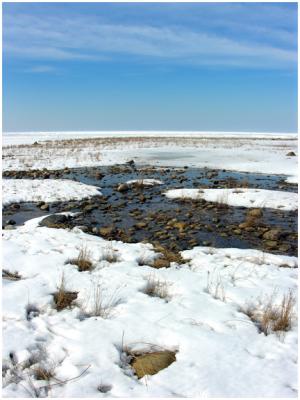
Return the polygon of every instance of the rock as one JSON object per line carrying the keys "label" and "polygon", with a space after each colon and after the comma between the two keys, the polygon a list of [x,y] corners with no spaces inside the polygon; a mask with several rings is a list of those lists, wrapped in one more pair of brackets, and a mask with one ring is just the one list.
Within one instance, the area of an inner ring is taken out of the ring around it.
{"label": "rock", "polygon": [[147,227],[147,223],[143,222],[138,222],[140,223],[136,223],[135,225],[138,229],[142,229]]}
{"label": "rock", "polygon": [[290,153],[289,151],[286,155],[286,156],[291,157],[292,156],[296,156],[296,155],[292,150]]}
{"label": "rock", "polygon": [[16,223],[14,220],[10,219],[6,221],[5,224],[8,225],[15,225]]}
{"label": "rock", "polygon": [[282,235],[280,229],[276,228],[269,230],[263,234],[263,239],[274,241],[274,240],[278,240]]}
{"label": "rock", "polygon": [[108,236],[112,234],[114,230],[114,227],[113,226],[109,226],[107,227],[103,227],[99,228],[99,232],[101,236]]}
{"label": "rock", "polygon": [[117,188],[117,192],[118,191],[122,193],[125,192],[129,190],[129,186],[125,183],[124,184],[120,184]]}
{"label": "rock", "polygon": [[134,356],[133,361],[132,359],[131,364],[136,374],[139,379],[147,375],[153,375],[157,373],[161,370],[167,368],[171,364],[176,361],[176,357],[174,352],[166,350],[164,351],[159,351],[141,355]]}
{"label": "rock", "polygon": [[97,206],[93,204],[89,204],[85,206],[84,205],[83,211],[86,212],[90,212],[96,208],[97,208]]}
{"label": "rock", "polygon": [[181,221],[177,222],[176,222],[172,225],[176,228],[181,232],[184,231],[185,227],[186,229],[187,224],[185,222]]}
{"label": "rock", "polygon": [[98,228],[97,227],[93,227],[92,230],[93,233],[96,234],[98,233]]}
{"label": "rock", "polygon": [[269,240],[264,243],[267,248],[270,249],[274,249],[278,247],[278,242],[274,240]]}
{"label": "rock", "polygon": [[263,214],[262,209],[258,208],[253,208],[255,209],[250,209],[247,214],[247,215],[251,217],[258,218],[262,217]]}
{"label": "rock", "polygon": [[16,203],[12,204],[11,204],[9,208],[14,210],[19,209],[20,209],[20,204]]}
{"label": "rock", "polygon": [[43,226],[51,228],[65,228],[67,225],[70,219],[71,218],[61,214],[53,214],[43,219],[39,224],[41,226]]}
{"label": "rock", "polygon": [[39,207],[39,208],[46,203],[43,201],[41,201],[37,203],[37,207]]}
{"label": "rock", "polygon": [[241,229],[237,229],[233,230],[233,234],[234,233],[238,235],[240,235],[242,233]]}
{"label": "rock", "polygon": [[134,166],[135,164],[134,160],[131,160],[129,161],[125,163],[131,166]]}
{"label": "rock", "polygon": [[283,244],[279,246],[278,250],[282,252],[286,252],[290,250],[291,246],[287,244]]}
{"label": "rock", "polygon": [[95,178],[98,180],[101,180],[104,176],[104,174],[103,174],[99,171],[98,170],[95,174]]}
{"label": "rock", "polygon": [[47,204],[43,204],[45,205],[41,205],[40,208],[41,210],[45,211],[49,211],[49,205]]}

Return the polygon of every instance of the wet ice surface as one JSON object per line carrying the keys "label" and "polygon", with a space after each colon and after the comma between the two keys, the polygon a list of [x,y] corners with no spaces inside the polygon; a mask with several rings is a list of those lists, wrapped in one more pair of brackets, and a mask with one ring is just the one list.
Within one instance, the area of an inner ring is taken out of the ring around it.
{"label": "wet ice surface", "polygon": [[[168,189],[181,188],[200,188],[247,187],[296,192],[298,187],[284,183],[284,176],[246,173],[198,168],[159,168],[143,166],[117,165],[110,167],[77,168],[65,172],[61,171],[57,173],[59,178],[75,180],[87,184],[100,187],[104,197],[87,200],[66,202],[57,202],[49,204],[49,211],[43,211],[34,203],[22,203],[18,211],[8,207],[4,209],[4,220],[12,219],[19,225],[32,218],[57,212],[70,211],[79,213],[71,222],[72,226],[84,225],[89,233],[100,234],[99,228],[109,228],[106,238],[132,242],[144,241],[161,244],[176,251],[188,249],[198,245],[211,245],[215,247],[255,248],[276,253],[295,255],[297,251],[297,211],[286,212],[272,209],[263,209],[263,216],[256,221],[254,225],[247,230],[239,230],[239,224],[245,222],[249,209],[242,207],[226,207],[211,203],[187,200],[169,200],[163,195]],[[117,191],[118,184],[137,179],[160,179],[164,184],[143,188],[133,188],[121,193]],[[271,244],[262,239],[263,229],[280,228],[280,238]]]}

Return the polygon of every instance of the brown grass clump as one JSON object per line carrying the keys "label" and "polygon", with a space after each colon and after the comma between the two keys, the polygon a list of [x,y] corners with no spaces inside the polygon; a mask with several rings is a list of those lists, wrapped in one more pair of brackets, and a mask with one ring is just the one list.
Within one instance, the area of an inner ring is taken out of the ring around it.
{"label": "brown grass clump", "polygon": [[89,271],[93,269],[93,264],[90,258],[91,257],[91,253],[88,251],[86,247],[82,247],[77,257],[77,258],[67,260],[66,264],[67,263],[78,266],[78,270],[81,272],[85,271]]}
{"label": "brown grass clump", "polygon": [[65,287],[65,281],[64,274],[62,274],[62,275],[59,287],[57,292],[53,294],[53,296],[55,304],[55,308],[59,311],[63,310],[65,308],[70,307],[73,301],[77,298],[78,292],[67,291]]}
{"label": "brown grass clump", "polygon": [[263,305],[261,300],[260,302],[260,306],[247,305],[249,306],[241,311],[245,314],[256,324],[260,332],[263,332],[266,336],[274,332],[279,336],[290,330],[292,326],[292,319],[293,315],[294,307],[296,300],[293,291],[289,289],[288,293],[284,294],[280,303],[276,305],[274,300],[276,294],[275,290]]}
{"label": "brown grass clump", "polygon": [[151,297],[158,297],[162,299],[167,299],[170,297],[168,287],[169,285],[167,281],[163,280],[161,280],[153,275],[154,274],[150,274],[146,279],[147,281],[146,285],[143,291],[146,294]]}
{"label": "brown grass clump", "polygon": [[182,264],[186,262],[185,261],[182,257],[180,253],[177,253],[162,246],[155,246],[155,250],[159,252],[161,255],[152,262],[151,265],[154,268],[158,268],[156,269],[162,268],[166,268],[170,267],[170,262],[174,262],[178,264]]}
{"label": "brown grass clump", "polygon": [[102,261],[106,261],[110,263],[113,263],[119,261],[120,259],[119,253],[117,249],[114,249],[111,242],[109,242],[104,250],[104,251],[100,260]]}
{"label": "brown grass clump", "polygon": [[54,372],[50,367],[49,369],[44,367],[38,366],[33,369],[35,379],[39,380],[50,381],[50,379],[54,377]]}
{"label": "brown grass clump", "polygon": [[291,330],[293,310],[296,300],[294,295],[291,289],[288,293],[283,296],[281,302],[277,307],[273,302],[273,296],[271,296],[269,301],[263,309],[262,316],[260,323],[262,332],[267,335],[271,332],[285,332]]}
{"label": "brown grass clump", "polygon": [[114,309],[117,305],[121,303],[122,299],[117,296],[117,291],[110,295],[105,294],[105,288],[101,282],[97,282],[93,282],[93,286],[91,291],[90,296],[86,301],[86,303],[81,305],[82,316],[85,318],[88,317],[100,317],[104,319],[110,318],[112,316]]}

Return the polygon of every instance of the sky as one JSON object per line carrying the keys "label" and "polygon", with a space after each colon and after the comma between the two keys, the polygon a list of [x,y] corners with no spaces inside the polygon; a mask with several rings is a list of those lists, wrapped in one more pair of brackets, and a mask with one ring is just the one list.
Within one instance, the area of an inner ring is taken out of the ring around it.
{"label": "sky", "polygon": [[297,132],[297,3],[2,3],[3,11],[3,132],[28,131],[71,131],[146,130],[279,132]]}

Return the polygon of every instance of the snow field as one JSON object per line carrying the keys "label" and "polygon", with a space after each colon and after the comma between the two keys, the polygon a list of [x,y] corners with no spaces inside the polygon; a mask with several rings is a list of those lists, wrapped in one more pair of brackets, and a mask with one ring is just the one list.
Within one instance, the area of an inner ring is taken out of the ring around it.
{"label": "snow field", "polygon": [[[154,133],[149,141],[146,132],[111,133],[62,133],[8,134],[4,135],[4,144],[12,144],[12,147],[3,147],[3,170],[22,170],[46,168],[50,169],[73,168],[83,166],[113,165],[117,163],[123,163],[134,158],[137,163],[164,166],[180,167],[187,165],[196,167],[221,168],[229,170],[270,174],[285,174],[290,183],[297,183],[298,172],[297,165],[297,157],[290,157],[286,155],[293,150],[297,155],[297,134],[286,134],[278,135],[274,134],[228,133],[195,133],[191,132],[171,133]],[[34,146],[34,152],[32,146],[18,147],[15,143],[22,143],[22,137],[26,143],[41,142],[42,146]],[[70,142],[50,141],[68,139]],[[44,138],[49,139],[50,143],[43,143]],[[131,138],[131,141],[121,142],[125,138]],[[120,137],[120,141],[113,141],[114,137]],[[75,138],[88,140],[70,140]],[[99,142],[95,141],[98,136]],[[145,140],[140,140],[143,136]]]}
{"label": "snow field", "polygon": [[[199,247],[181,252],[187,263],[180,266],[174,264],[168,269],[155,270],[147,265],[139,265],[141,259],[150,261],[155,256],[151,245],[110,242],[85,234],[76,227],[71,231],[38,227],[41,218],[37,218],[12,231],[4,231],[3,260],[4,268],[12,272],[18,271],[23,279],[16,281],[3,280],[3,364],[11,368],[10,354],[14,354],[17,363],[24,363],[36,352],[44,365],[53,366],[56,379],[65,380],[76,377],[88,368],[80,378],[51,388],[50,397],[195,397],[199,396],[220,397],[295,397],[297,381],[296,354],[297,323],[293,317],[292,329],[280,337],[274,333],[265,337],[241,310],[248,303],[267,298],[276,292],[276,301],[280,302],[281,297],[291,289],[296,293],[297,277],[297,258],[269,254],[254,250],[222,249]],[[175,362],[156,375],[137,380],[122,353],[122,343],[132,349],[147,350],[151,344],[177,352]],[[80,305],[89,308],[94,286],[100,285],[104,303],[112,305],[109,318],[93,317],[83,318]],[[59,285],[63,272],[67,290],[79,292],[74,307],[59,312],[53,308],[53,294]],[[8,397],[28,397],[30,368],[25,368],[20,374],[20,383],[9,382],[9,374],[4,380],[3,396]],[[144,292],[150,274],[167,283],[168,299],[147,296]],[[66,261],[77,256],[83,245],[88,250],[95,269],[80,273],[77,268]],[[39,311],[38,315],[30,319],[26,318],[26,307],[33,304]],[[118,260],[112,264],[106,261],[108,250],[118,252]],[[105,396],[97,388],[102,384],[111,388]],[[43,386],[46,382],[30,377],[35,387]],[[221,281],[221,295],[215,295]]]}

